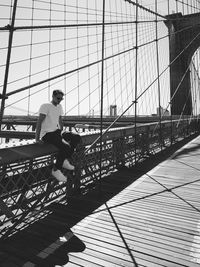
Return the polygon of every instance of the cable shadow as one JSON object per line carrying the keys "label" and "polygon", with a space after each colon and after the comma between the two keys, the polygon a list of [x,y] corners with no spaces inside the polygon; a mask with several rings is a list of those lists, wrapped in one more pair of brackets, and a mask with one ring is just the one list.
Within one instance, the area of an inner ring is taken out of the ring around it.
{"label": "cable shadow", "polygon": [[183,198],[179,196],[179,195],[172,191],[172,190],[176,190],[175,189],[183,187],[183,186],[197,182],[199,182],[200,180],[200,179],[198,179],[194,181],[183,184],[169,189],[164,185],[159,182],[154,178],[148,175],[148,177],[155,181],[156,182],[163,187],[166,188],[167,191],[170,192],[178,198],[194,209],[195,211],[200,212],[200,210],[191,204]]}
{"label": "cable shadow", "polygon": [[[155,180],[157,179],[155,179],[147,174],[146,174],[148,177],[152,179],[163,187],[166,188],[161,191],[154,193],[132,200],[123,202],[119,204],[110,206],[109,207],[110,210],[115,208],[123,206],[137,201],[143,200],[149,198],[153,197],[151,196],[156,196],[162,194],[166,192],[173,192],[171,191],[182,187],[193,183],[198,182],[200,181],[200,179],[195,180],[187,183],[181,184],[183,185],[178,185],[171,188],[168,188],[163,185],[160,183]],[[93,214],[99,213],[107,210],[107,208],[103,208],[105,209],[100,209],[96,211],[93,212]],[[200,212],[200,210],[196,208],[190,204],[196,211]]]}
{"label": "cable shadow", "polygon": [[107,205],[108,204],[105,204],[106,206],[107,211],[108,211],[111,218],[121,238],[131,258],[132,262],[133,262],[135,267],[138,267],[138,265],[131,251],[131,250],[128,245],[125,238],[124,237],[114,217],[111,211],[110,212],[110,208]]}
{"label": "cable shadow", "polygon": [[[165,189],[163,190],[158,192],[145,196],[129,201],[124,202],[117,205],[109,206],[109,209],[112,209],[118,207],[135,202],[139,200],[141,200],[164,193],[165,192],[172,192],[174,195],[175,193],[171,191],[182,187],[185,186],[195,183],[200,181],[200,179],[198,179],[179,185],[175,186],[171,188],[167,188],[166,186],[159,182],[154,178],[147,173],[144,175],[146,175],[151,179],[155,181],[157,183]],[[178,162],[197,171],[200,171],[200,169],[199,169],[179,160],[175,160]],[[200,212],[200,210],[195,207],[186,201],[176,194],[176,196],[183,200],[194,209],[199,212]],[[93,214],[102,212],[103,211],[108,210],[106,209],[107,208],[103,209],[93,212]]]}
{"label": "cable shadow", "polygon": [[[194,143],[195,145],[191,147],[187,147],[182,149],[179,151],[175,152],[175,154],[172,158],[172,159],[176,159],[180,157],[181,156],[185,155],[187,157],[189,153],[194,152],[198,150],[199,150],[200,146],[200,144],[198,143]],[[197,155],[200,153],[196,154]]]}
{"label": "cable shadow", "polygon": [[176,162],[178,162],[184,165],[193,169],[197,171],[200,171],[200,169],[197,168],[186,163],[179,160],[176,160]]}

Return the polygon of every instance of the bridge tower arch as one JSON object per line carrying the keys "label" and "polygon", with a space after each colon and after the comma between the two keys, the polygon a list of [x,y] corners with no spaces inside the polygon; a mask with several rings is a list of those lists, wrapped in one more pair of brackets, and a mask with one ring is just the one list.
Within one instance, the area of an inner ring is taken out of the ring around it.
{"label": "bridge tower arch", "polygon": [[170,75],[170,94],[172,99],[171,104],[171,115],[180,115],[183,111],[183,114],[187,115],[191,115],[192,111],[192,107],[191,86],[189,65],[190,65],[192,57],[197,49],[200,47],[200,13],[197,13],[189,15],[182,15],[182,13],[177,13],[166,16],[165,24],[168,27],[169,35]]}

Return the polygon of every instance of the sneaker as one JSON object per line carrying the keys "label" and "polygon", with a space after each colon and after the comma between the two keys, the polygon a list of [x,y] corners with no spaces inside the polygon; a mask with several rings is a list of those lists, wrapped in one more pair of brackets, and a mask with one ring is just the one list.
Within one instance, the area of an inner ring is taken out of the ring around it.
{"label": "sneaker", "polygon": [[70,143],[66,141],[66,140],[62,138],[62,142],[70,147],[71,147]]}
{"label": "sneaker", "polygon": [[72,166],[66,158],[63,163],[63,168],[70,170],[74,170],[75,168],[73,165]]}
{"label": "sneaker", "polygon": [[52,175],[60,182],[67,182],[67,177],[63,175],[63,173],[59,170],[55,170],[57,171],[52,170]]}

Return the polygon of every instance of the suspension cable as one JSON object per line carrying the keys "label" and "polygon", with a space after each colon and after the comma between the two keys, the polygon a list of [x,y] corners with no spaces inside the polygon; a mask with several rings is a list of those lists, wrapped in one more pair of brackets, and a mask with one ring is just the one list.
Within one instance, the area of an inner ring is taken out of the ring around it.
{"label": "suspension cable", "polygon": [[15,0],[14,3],[13,8],[12,19],[10,27],[10,31],[8,43],[8,48],[7,55],[6,66],[4,79],[4,83],[2,95],[0,95],[1,101],[0,121],[0,132],[1,130],[2,120],[4,112],[5,103],[6,95],[7,85],[9,70],[11,54],[13,38],[14,28],[16,14],[17,4],[17,0]]}
{"label": "suspension cable", "polygon": [[[153,80],[147,88],[138,96],[136,100],[131,103],[113,122],[106,128],[102,135],[102,136],[106,134],[117,121],[133,106],[138,100],[158,79],[168,68],[171,65],[175,62],[178,58],[191,44],[200,34],[200,33],[195,37],[194,37],[192,41],[188,43],[188,44],[177,56],[167,67],[161,72],[157,78]],[[90,148],[94,146],[94,144],[95,144],[100,140],[101,136],[98,136],[91,145],[87,148],[85,152],[88,152]],[[174,95],[173,96],[174,98]]]}

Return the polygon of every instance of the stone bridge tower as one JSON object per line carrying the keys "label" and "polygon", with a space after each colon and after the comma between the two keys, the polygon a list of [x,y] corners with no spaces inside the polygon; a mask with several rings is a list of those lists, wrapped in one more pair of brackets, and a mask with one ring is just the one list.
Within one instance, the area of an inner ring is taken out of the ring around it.
{"label": "stone bridge tower", "polygon": [[180,86],[171,103],[171,111],[172,115],[178,115],[182,113],[184,105],[185,106],[183,114],[188,115],[192,114],[192,103],[191,90],[190,73],[189,66],[191,62],[192,57],[194,53],[200,46],[200,13],[197,13],[189,15],[184,15],[184,17],[181,13],[177,13],[166,16],[167,21],[165,21],[169,31],[169,39],[170,61],[170,85],[171,97],[173,96],[180,83]]}

